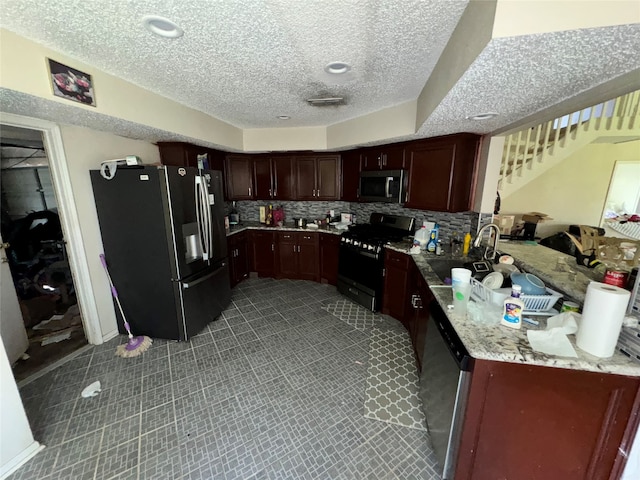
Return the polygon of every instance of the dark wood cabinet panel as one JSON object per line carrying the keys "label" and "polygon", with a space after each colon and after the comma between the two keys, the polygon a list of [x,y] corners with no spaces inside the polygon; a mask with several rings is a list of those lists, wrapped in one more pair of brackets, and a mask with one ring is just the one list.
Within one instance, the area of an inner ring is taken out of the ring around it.
{"label": "dark wood cabinet panel", "polygon": [[360,150],[354,150],[356,151],[343,152],[341,156],[342,180],[342,187],[341,200],[345,201],[354,202],[359,201],[359,195],[360,165],[361,157]]}
{"label": "dark wood cabinet panel", "polygon": [[288,156],[268,157],[266,156],[254,156],[253,163],[254,198],[260,200],[291,200],[295,199],[294,190],[294,171],[293,166],[294,156]]}
{"label": "dark wood cabinet panel", "polygon": [[389,146],[381,146],[365,149],[362,154],[362,171],[381,170],[392,170],[405,168],[405,149],[404,145],[396,146],[391,145]]}
{"label": "dark wood cabinet panel", "polygon": [[298,264],[297,243],[296,232],[277,232],[277,239],[276,247],[277,251],[277,261],[278,267],[276,273],[276,278],[290,278],[294,279],[298,278]]}
{"label": "dark wood cabinet panel", "polygon": [[296,192],[298,200],[315,200],[316,184],[316,163],[315,158],[311,157],[307,158],[303,157],[298,157],[295,159],[296,167]]}
{"label": "dark wood cabinet panel", "polygon": [[296,168],[295,182],[296,190],[296,198],[299,200],[338,200],[340,197],[340,155],[331,155],[329,156],[300,156],[295,158]]}
{"label": "dark wood cabinet panel", "polygon": [[409,287],[409,264],[412,260],[406,255],[387,249],[385,257],[385,271],[382,312],[391,316],[402,322],[406,328],[409,312],[407,306],[408,302],[407,299],[411,294]]}
{"label": "dark wood cabinet panel", "polygon": [[456,474],[456,479],[486,480],[500,478],[523,478],[577,480],[602,480],[616,477],[611,474],[624,436],[628,420],[638,414],[638,396],[640,378],[555,368],[475,360]]}
{"label": "dark wood cabinet panel", "polygon": [[320,275],[321,279],[332,285],[336,285],[337,283],[340,236],[332,234],[320,234]]}
{"label": "dark wood cabinet panel", "polygon": [[268,157],[257,157],[252,159],[253,168],[254,198],[258,200],[270,200],[272,197],[272,184],[271,161]]}
{"label": "dark wood cabinet panel", "polygon": [[259,277],[271,277],[275,276],[275,265],[276,255],[275,248],[276,240],[274,232],[255,230],[249,231],[250,245],[250,249],[252,253],[252,271],[255,271]]}
{"label": "dark wood cabinet panel", "polygon": [[470,210],[472,206],[476,172],[476,155],[479,144],[479,137],[474,135],[460,134],[417,143],[407,146],[409,169],[408,197],[405,206],[418,209],[440,211],[457,212]]}
{"label": "dark wood cabinet panel", "polygon": [[224,161],[225,153],[217,150],[182,142],[158,142],[159,151],[162,165],[166,165],[190,167],[198,167],[198,155],[205,155],[210,169],[224,171]]}
{"label": "dark wood cabinet panel", "polygon": [[294,169],[294,156],[282,156],[280,157],[271,157],[271,163],[273,183],[272,185],[273,191],[273,198],[280,200],[292,200],[296,198],[295,194],[294,185],[295,170]]}
{"label": "dark wood cabinet panel", "polygon": [[315,232],[308,233],[298,232],[278,232],[276,248],[278,255],[277,261],[278,267],[276,274],[277,278],[305,279],[308,280],[318,281],[320,277],[319,262],[319,233]]}
{"label": "dark wood cabinet panel", "polygon": [[228,200],[250,200],[254,198],[253,185],[253,159],[248,155],[227,155],[225,165],[227,194]]}
{"label": "dark wood cabinet panel", "polygon": [[307,280],[318,281],[320,272],[319,265],[319,233],[298,233],[298,267],[299,271],[298,278]]}
{"label": "dark wood cabinet panel", "polygon": [[228,254],[230,277],[230,282],[232,287],[248,276],[249,272],[249,254],[247,242],[247,238],[245,232],[240,232],[228,237]]}
{"label": "dark wood cabinet panel", "polygon": [[340,197],[340,157],[337,155],[319,157],[316,159],[317,171],[316,177],[317,181],[316,188],[316,200],[338,200]]}

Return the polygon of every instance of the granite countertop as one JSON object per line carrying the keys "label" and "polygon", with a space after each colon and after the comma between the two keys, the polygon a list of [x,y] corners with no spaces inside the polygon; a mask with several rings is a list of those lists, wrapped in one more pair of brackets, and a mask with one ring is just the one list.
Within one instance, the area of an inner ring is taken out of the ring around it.
{"label": "granite countertop", "polygon": [[[568,336],[578,356],[577,358],[553,356],[533,351],[527,338],[527,329],[544,329],[546,325],[546,317],[535,316],[540,325],[535,326],[524,323],[520,331],[499,325],[489,325],[476,322],[466,315],[462,316],[449,309],[448,305],[452,304],[452,288],[443,284],[430,267],[428,260],[454,258],[449,255],[437,256],[423,253],[412,256],[419,270],[471,356],[477,359],[580,370],[634,376],[640,376],[640,364],[617,352],[610,358],[604,359],[593,356],[579,349],[575,343],[575,335]],[[590,278],[586,268],[576,266],[574,258],[539,245],[510,244],[500,243],[500,250],[513,256],[517,263],[527,270],[539,276],[554,289],[565,292],[571,297],[582,302]],[[568,274],[555,272],[556,258],[562,255],[574,263],[566,262],[577,272],[576,281],[567,281]],[[388,246],[394,250],[408,254],[408,245],[396,243]]]}
{"label": "granite countertop", "polygon": [[243,222],[237,225],[231,225],[229,229],[226,231],[226,235],[230,236],[237,233],[248,230],[286,231],[307,232],[312,233],[317,232],[340,235],[345,231],[343,230],[339,230],[331,226],[325,227],[320,227],[316,229],[310,228],[302,228],[294,226],[293,223],[286,223],[281,227],[275,227],[267,226],[259,222]]}

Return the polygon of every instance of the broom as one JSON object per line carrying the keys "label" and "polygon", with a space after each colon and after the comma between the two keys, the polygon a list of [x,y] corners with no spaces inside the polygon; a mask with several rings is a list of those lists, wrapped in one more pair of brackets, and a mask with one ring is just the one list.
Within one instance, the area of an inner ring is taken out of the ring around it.
{"label": "broom", "polygon": [[135,357],[145,352],[152,345],[152,339],[146,336],[133,336],[119,299],[117,291],[109,274],[104,254],[100,254],[100,259],[106,273],[110,286],[112,294],[116,302],[124,322],[124,326],[128,334],[129,339],[127,343],[118,346],[116,350],[115,355],[125,358]]}

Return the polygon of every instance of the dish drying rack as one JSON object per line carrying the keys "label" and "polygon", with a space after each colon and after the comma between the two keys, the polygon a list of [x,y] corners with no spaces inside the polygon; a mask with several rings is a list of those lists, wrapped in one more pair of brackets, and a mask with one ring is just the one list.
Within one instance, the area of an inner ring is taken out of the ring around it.
{"label": "dish drying rack", "polygon": [[[562,294],[546,287],[547,295],[531,295],[521,294],[520,299],[524,302],[525,306],[523,313],[533,313],[550,311],[558,300],[562,298]],[[471,277],[471,283],[472,287],[471,296],[474,300],[488,302],[499,306],[505,297],[504,293],[504,289],[497,290],[493,290],[486,287],[479,281]]]}

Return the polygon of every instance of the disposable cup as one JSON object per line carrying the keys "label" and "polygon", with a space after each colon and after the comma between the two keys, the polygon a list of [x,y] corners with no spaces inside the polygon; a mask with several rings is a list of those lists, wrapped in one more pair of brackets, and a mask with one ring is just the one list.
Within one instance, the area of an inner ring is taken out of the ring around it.
{"label": "disposable cup", "polygon": [[454,311],[461,314],[466,314],[471,291],[471,286],[470,281],[472,272],[470,270],[463,268],[453,268],[451,271],[453,299]]}
{"label": "disposable cup", "polygon": [[470,283],[465,284],[463,283],[459,283],[452,286],[454,311],[461,314],[466,314],[470,296],[471,292],[471,287]]}

